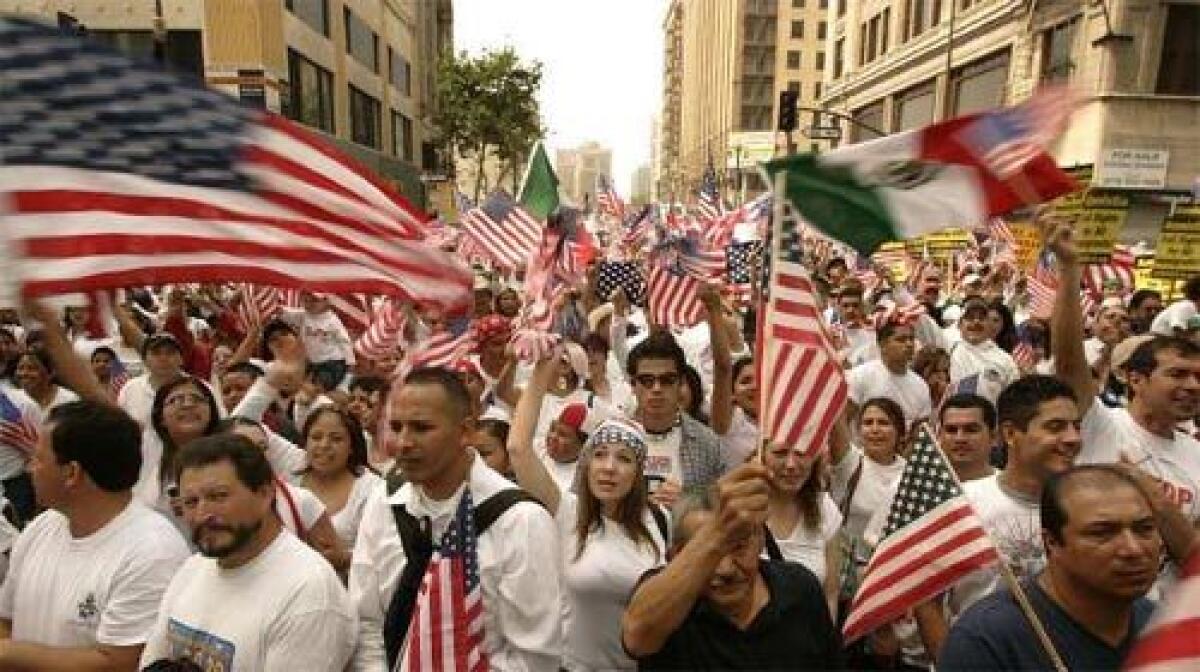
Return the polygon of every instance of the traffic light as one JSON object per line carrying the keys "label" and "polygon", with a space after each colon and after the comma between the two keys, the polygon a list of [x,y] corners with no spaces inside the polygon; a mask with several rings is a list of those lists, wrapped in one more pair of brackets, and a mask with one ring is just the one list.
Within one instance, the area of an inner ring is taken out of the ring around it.
{"label": "traffic light", "polygon": [[798,100],[798,92],[790,90],[785,90],[780,92],[779,99],[778,130],[788,132],[794,131],[797,127],[797,111],[796,107]]}

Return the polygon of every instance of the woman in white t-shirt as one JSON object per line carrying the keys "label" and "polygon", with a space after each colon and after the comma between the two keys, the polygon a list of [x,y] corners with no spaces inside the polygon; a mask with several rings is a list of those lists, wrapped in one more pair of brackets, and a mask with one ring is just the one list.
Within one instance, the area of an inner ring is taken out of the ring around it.
{"label": "woman in white t-shirt", "polygon": [[50,357],[44,350],[35,349],[27,351],[18,359],[14,373],[14,381],[39,407],[44,414],[48,414],[53,408],[79,399],[77,394],[55,383],[54,378],[54,364]]}
{"label": "woman in white t-shirt", "polygon": [[351,555],[364,508],[370,497],[384,497],[383,481],[368,465],[367,445],[362,431],[357,422],[349,413],[332,406],[317,408],[310,416],[302,431],[301,444],[307,455],[307,465],[301,472],[300,484],[319,498],[324,504],[343,548],[339,556],[329,558],[339,572],[348,572]]}
{"label": "woman in white t-shirt", "polygon": [[563,543],[564,613],[566,641],[562,666],[568,670],[633,670],[637,664],[625,654],[620,638],[621,618],[637,581],[646,571],[664,563],[667,543],[665,516],[650,505],[643,470],[647,448],[644,433],[634,422],[622,419],[607,419],[589,435],[582,451],[573,491],[561,490],[533,449],[533,437],[546,390],[553,383],[560,354],[556,352],[540,362],[519,401],[510,434],[509,454],[519,484],[544,503],[555,518]]}
{"label": "woman in white t-shirt", "polygon": [[773,541],[783,559],[802,564],[812,572],[823,585],[832,617],[836,620],[841,556],[838,534],[842,523],[842,516],[823,484],[823,460],[795,447],[772,444],[763,452],[763,463],[770,476],[770,494],[767,525]]}
{"label": "woman in white t-shirt", "polygon": [[[336,568],[335,562],[348,554],[340,540],[324,503],[309,490],[288,483],[283,474],[275,473],[275,511],[285,528],[322,555]],[[267,453],[269,440],[267,432],[261,424],[252,419],[240,416],[230,416],[219,423],[214,433],[225,432],[235,433],[248,439],[255,445]]]}

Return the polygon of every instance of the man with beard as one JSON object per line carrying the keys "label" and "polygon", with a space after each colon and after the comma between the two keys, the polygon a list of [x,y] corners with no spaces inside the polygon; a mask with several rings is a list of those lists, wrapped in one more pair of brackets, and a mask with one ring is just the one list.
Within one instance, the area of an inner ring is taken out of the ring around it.
{"label": "man with beard", "polygon": [[275,484],[270,464],[248,439],[234,434],[222,434],[192,441],[178,454],[179,483],[185,519],[199,553],[187,559],[167,588],[153,632],[142,656],[143,667],[164,660],[193,663],[203,669],[240,670],[344,670],[355,647],[356,620],[348,596],[333,568],[304,542],[284,530],[274,510]]}
{"label": "man with beard", "polygon": [[38,505],[49,509],[27,526],[13,547],[10,569],[0,592],[0,670],[133,670],[152,630],[162,594],[188,552],[184,540],[167,520],[134,499],[131,490],[138,477],[141,461],[138,424],[123,412],[109,405],[80,401],[57,407],[43,428],[30,467]]}

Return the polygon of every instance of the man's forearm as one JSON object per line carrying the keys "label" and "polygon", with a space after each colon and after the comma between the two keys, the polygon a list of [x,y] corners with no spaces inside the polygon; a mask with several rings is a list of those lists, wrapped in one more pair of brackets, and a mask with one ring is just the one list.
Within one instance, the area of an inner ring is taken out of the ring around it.
{"label": "man's forearm", "polygon": [[0,641],[0,672],[128,672],[136,670],[143,647],[139,645],[132,646],[54,647],[6,639]]}
{"label": "man's forearm", "polygon": [[663,571],[647,580],[635,593],[622,621],[622,640],[629,653],[636,657],[652,654],[660,650],[668,637],[680,627],[701,595],[723,554],[716,543],[715,533],[705,531],[690,541]]}

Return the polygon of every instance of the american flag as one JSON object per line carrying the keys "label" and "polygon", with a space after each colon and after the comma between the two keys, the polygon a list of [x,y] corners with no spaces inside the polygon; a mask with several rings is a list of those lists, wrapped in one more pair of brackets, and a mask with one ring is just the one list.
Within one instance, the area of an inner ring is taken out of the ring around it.
{"label": "american flag", "polygon": [[757,263],[761,265],[762,241],[754,240],[733,243],[726,248],[729,288],[740,305],[751,299],[753,291],[753,269]]}
{"label": "american flag", "polygon": [[1007,180],[1021,174],[1026,165],[1044,155],[1044,148],[1057,137],[1075,107],[1073,101],[1064,89],[1047,89],[1039,92],[1023,104],[978,115],[965,126],[960,133],[961,142],[973,154],[998,178]]}
{"label": "american flag", "polygon": [[1027,289],[1029,296],[1029,308],[1031,316],[1047,319],[1052,315],[1058,287],[1058,277],[1052,266],[1052,255],[1048,252],[1043,252],[1040,256],[1033,272],[1027,279]]}
{"label": "american flag", "polygon": [[724,275],[726,268],[725,252],[715,252],[704,248],[695,234],[687,236],[674,236],[658,246],[649,259],[649,270],[647,274],[647,298],[651,318],[656,324],[672,327],[683,327],[695,325],[705,318],[705,310],[698,296],[698,292],[705,282],[713,281]]}
{"label": "american flag", "polygon": [[1025,371],[1037,364],[1037,359],[1036,354],[1032,346],[1028,341],[1020,340],[1013,349],[1012,355],[1015,362],[1021,371]]}
{"label": "american flag", "polygon": [[657,207],[652,204],[648,204],[624,222],[618,236],[614,236],[615,251],[618,256],[629,258],[637,258],[646,248],[657,225]]}
{"label": "american flag", "polygon": [[0,102],[0,178],[10,209],[4,226],[23,251],[14,274],[28,296],[183,282],[252,282],[265,285],[302,286],[325,292],[370,291],[395,294],[450,307],[466,305],[471,274],[451,256],[424,244],[425,216],[390,187],[366,173],[299,126],[179,76],[144,65],[97,44],[71,37],[29,20],[0,19],[0,66],[7,84]]}
{"label": "american flag", "polygon": [[726,213],[719,217],[701,223],[703,228],[702,237],[708,246],[714,249],[724,249],[733,241],[735,230],[740,226],[753,225],[757,236],[765,233],[765,223],[770,212],[771,204],[770,193],[767,192],[747,203]]}
{"label": "american flag", "polygon": [[597,199],[597,205],[600,213],[608,215],[619,220],[623,219],[625,215],[625,204],[615,189],[611,181],[607,176],[599,175],[597,178],[597,185],[596,189]]}
{"label": "american flag", "polygon": [[239,295],[239,300],[235,313],[243,330],[247,330],[253,326],[260,326],[269,321],[282,306],[280,292],[277,288],[256,285],[249,283],[238,283],[237,288]]}
{"label": "american flag", "polygon": [[722,200],[719,193],[714,167],[711,159],[701,179],[701,184],[698,191],[697,216],[700,220],[705,222],[717,219],[723,215],[724,211]]}
{"label": "american flag", "polygon": [[473,502],[470,490],[466,489],[461,496],[455,516],[434,551],[421,584],[409,629],[404,668],[407,672],[459,671],[466,672],[484,672],[489,669],[488,657],[483,649],[484,633],[484,612]]}
{"label": "american flag", "polygon": [[374,320],[369,327],[356,341],[354,347],[356,353],[368,360],[375,360],[396,354],[401,343],[406,325],[406,321],[403,310],[395,301],[387,300],[377,313]]}
{"label": "american flag", "polygon": [[111,359],[109,367],[109,388],[114,396],[118,394],[124,386],[131,378],[128,370],[118,356]]}
{"label": "american flag", "polygon": [[1010,245],[1015,244],[1015,237],[1007,222],[1002,217],[992,217],[987,224],[987,232],[992,239],[1006,243]]}
{"label": "american flag", "polygon": [[603,261],[597,271],[596,292],[600,300],[609,301],[617,288],[624,288],[626,296],[633,305],[644,306],[646,299],[646,283],[641,270],[641,266],[638,262],[628,261]]}
{"label": "american flag", "polygon": [[903,615],[907,610],[936,596],[968,574],[999,561],[999,554],[943,456],[923,425],[916,445],[906,464],[890,509],[882,537],[864,572],[861,584],[852,602],[843,630],[845,643],[852,642]]}
{"label": "american flag", "polygon": [[497,190],[488,196],[483,204],[468,211],[463,219],[464,233],[470,238],[501,268],[516,269],[526,264],[542,238],[542,224],[513,200],[511,196],[502,190]]}
{"label": "american flag", "polygon": [[771,261],[763,267],[768,276],[765,314],[759,325],[757,362],[759,366],[761,425],[765,437],[777,444],[801,449],[807,454],[816,454],[824,450],[830,430],[846,404],[847,385],[836,355],[822,324],[821,311],[816,301],[816,291],[802,262],[801,235],[795,219],[781,216],[774,224],[768,243]]}
{"label": "american flag", "polygon": [[1116,280],[1125,291],[1131,290],[1134,286],[1134,274],[1135,258],[1133,252],[1128,246],[1121,244],[1115,244],[1111,258],[1107,263],[1089,264],[1084,267],[1082,275],[1085,287],[1094,294],[1103,295],[1105,283],[1111,280]]}
{"label": "american flag", "polygon": [[1124,665],[1126,672],[1190,672],[1200,668],[1200,639],[1195,635],[1200,629],[1200,553],[1194,552],[1184,564],[1179,581],[1168,594],[1162,606],[1149,626],[1143,631]]}
{"label": "american flag", "polygon": [[28,456],[33,454],[36,448],[40,432],[37,422],[27,414],[23,413],[6,393],[0,388],[0,442],[18,450]]}
{"label": "american flag", "polygon": [[470,329],[457,337],[449,331],[441,331],[431,336],[419,349],[415,348],[409,351],[397,366],[396,376],[402,378],[410,372],[419,368],[432,367],[448,367],[455,361],[468,355],[474,349],[475,345]]}

